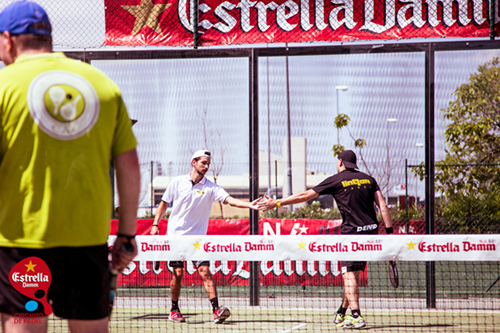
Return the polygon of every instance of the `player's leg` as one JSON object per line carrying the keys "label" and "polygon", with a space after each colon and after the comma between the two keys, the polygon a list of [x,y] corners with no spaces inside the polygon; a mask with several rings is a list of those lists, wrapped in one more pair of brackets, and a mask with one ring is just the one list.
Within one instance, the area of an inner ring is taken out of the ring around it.
{"label": "player's leg", "polygon": [[337,324],[338,327],[359,328],[366,326],[366,323],[361,314],[359,303],[359,287],[360,275],[366,266],[366,262],[342,262],[342,274],[344,282],[344,289],[343,302],[340,310],[346,311],[348,305],[351,309],[351,316],[345,316],[345,319],[341,323]]}
{"label": "player's leg", "polygon": [[172,275],[172,279],[170,283],[171,297],[172,301],[178,301],[180,297],[180,293],[184,272],[184,268],[175,267],[174,266]]}
{"label": "player's leg", "polygon": [[347,297],[345,291],[345,287],[344,290],[342,297],[342,301],[341,306],[340,306],[335,314],[333,322],[337,325],[341,324],[345,319],[346,313],[349,306],[349,301]]}
{"label": "player's leg", "polygon": [[216,287],[212,274],[209,268],[209,261],[199,261],[195,262],[198,272],[203,281],[205,289],[210,300],[212,306],[214,317],[214,322],[218,324],[224,322],[230,315],[230,311],[227,307],[223,306],[219,306]]}
{"label": "player's leg", "polygon": [[1,316],[1,322],[2,332],[7,333],[13,332],[26,333],[43,333],[47,332],[48,321],[48,317],[46,316],[37,319],[37,323],[25,323],[23,318],[13,316],[8,314],[2,313]]}
{"label": "player's leg", "polygon": [[175,322],[185,322],[185,318],[182,315],[180,311],[179,304],[180,293],[184,272],[184,262],[180,261],[173,261],[169,263],[169,266],[173,268],[172,273],[172,279],[170,283],[171,298],[172,306],[170,310],[169,320]]}
{"label": "player's leg", "polygon": [[107,318],[103,318],[95,320],[68,320],[68,326],[71,333],[86,333],[90,332],[101,333],[107,333],[108,329],[109,317],[105,317]]}
{"label": "player's leg", "polygon": [[203,281],[205,290],[210,300],[217,297],[217,293],[215,283],[214,283],[212,274],[209,268],[209,263],[208,261],[206,262],[196,262],[195,264],[197,268],[199,274]]}
{"label": "player's leg", "polygon": [[345,303],[343,300],[343,308],[348,306],[344,306],[344,304],[348,305],[351,309],[359,309],[359,287],[358,283],[359,279],[360,271],[350,271],[343,274],[344,284],[344,295]]}

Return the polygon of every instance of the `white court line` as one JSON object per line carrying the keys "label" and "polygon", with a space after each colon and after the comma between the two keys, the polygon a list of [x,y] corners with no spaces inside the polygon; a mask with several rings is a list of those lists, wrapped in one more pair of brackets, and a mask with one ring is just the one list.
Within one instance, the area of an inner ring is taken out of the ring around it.
{"label": "white court line", "polygon": [[299,328],[300,328],[307,325],[307,323],[303,323],[303,324],[293,327],[291,329],[281,332],[283,333],[287,333]]}

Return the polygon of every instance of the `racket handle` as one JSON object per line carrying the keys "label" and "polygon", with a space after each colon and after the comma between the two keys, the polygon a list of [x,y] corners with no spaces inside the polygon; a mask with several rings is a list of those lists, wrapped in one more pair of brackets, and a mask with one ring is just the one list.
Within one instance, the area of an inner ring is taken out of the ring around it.
{"label": "racket handle", "polygon": [[122,249],[124,252],[128,252],[130,253],[134,251],[134,249],[132,243],[128,242],[123,244]]}
{"label": "racket handle", "polygon": [[116,296],[117,292],[116,286],[117,282],[118,270],[114,269],[112,264],[109,265],[110,273],[110,289],[109,296],[110,314],[111,314]]}

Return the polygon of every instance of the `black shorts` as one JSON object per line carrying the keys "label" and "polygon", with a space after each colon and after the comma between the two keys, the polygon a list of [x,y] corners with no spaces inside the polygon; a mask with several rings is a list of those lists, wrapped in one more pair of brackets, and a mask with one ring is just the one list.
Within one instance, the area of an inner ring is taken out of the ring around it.
{"label": "black shorts", "polygon": [[341,261],[340,263],[341,269],[341,273],[343,274],[347,272],[364,271],[366,267],[367,263],[366,261]]}
{"label": "black shorts", "polygon": [[[170,261],[169,264],[170,267],[177,268],[184,268],[184,261]],[[192,261],[193,265],[197,268],[201,267],[202,266],[208,266],[210,265],[210,261]]]}
{"label": "black shorts", "polygon": [[111,278],[108,259],[108,245],[86,247],[62,247],[47,249],[32,249],[0,247],[0,312],[15,316],[16,315],[38,313],[43,314],[43,307],[38,300],[39,306],[34,312],[26,309],[28,303],[33,300],[14,289],[9,280],[9,272],[17,263],[28,257],[37,257],[45,261],[51,272],[52,280],[47,295],[47,301],[52,305],[54,315],[66,319],[81,319],[92,320],[105,318],[110,315],[110,284]]}

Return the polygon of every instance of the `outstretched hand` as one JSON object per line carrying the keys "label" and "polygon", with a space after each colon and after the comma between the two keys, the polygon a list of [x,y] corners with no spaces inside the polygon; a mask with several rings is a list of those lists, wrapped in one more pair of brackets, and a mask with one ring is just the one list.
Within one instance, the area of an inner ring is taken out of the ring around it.
{"label": "outstretched hand", "polygon": [[258,203],[258,209],[264,211],[266,211],[274,208],[277,207],[276,202],[277,201],[265,195],[266,201]]}
{"label": "outstretched hand", "polygon": [[259,202],[264,198],[260,197],[256,199],[250,203],[249,208],[256,210],[263,210],[259,208]]}

